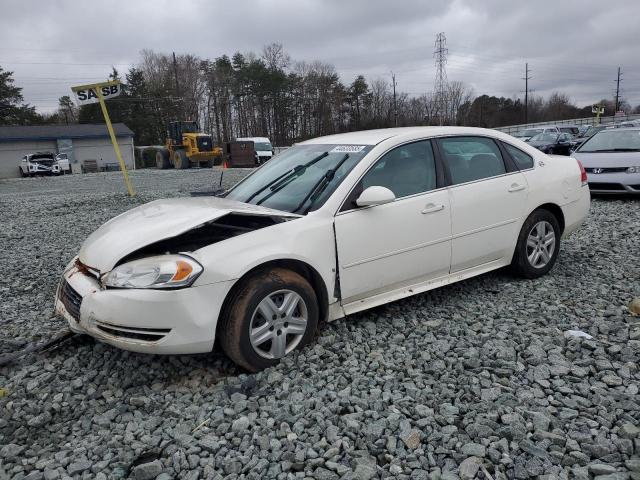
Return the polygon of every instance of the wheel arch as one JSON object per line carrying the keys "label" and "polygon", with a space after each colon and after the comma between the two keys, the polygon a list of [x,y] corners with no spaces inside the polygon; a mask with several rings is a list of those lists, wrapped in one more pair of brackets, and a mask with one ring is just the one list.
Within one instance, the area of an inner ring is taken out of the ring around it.
{"label": "wheel arch", "polygon": [[561,207],[554,203],[549,202],[541,205],[536,208],[529,213],[529,215],[538,210],[546,210],[555,216],[559,224],[561,230],[560,234],[561,236],[565,229],[565,217]]}
{"label": "wheel arch", "polygon": [[[328,313],[328,292],[327,287],[320,273],[311,265],[301,260],[288,258],[280,258],[267,261],[255,266],[246,272],[239,278],[235,282],[226,295],[220,311],[220,317],[227,315],[228,310],[237,291],[245,280],[257,272],[273,268],[284,268],[296,272],[308,281],[315,292],[318,303],[320,321],[326,320]],[[218,321],[216,330],[223,322]]]}

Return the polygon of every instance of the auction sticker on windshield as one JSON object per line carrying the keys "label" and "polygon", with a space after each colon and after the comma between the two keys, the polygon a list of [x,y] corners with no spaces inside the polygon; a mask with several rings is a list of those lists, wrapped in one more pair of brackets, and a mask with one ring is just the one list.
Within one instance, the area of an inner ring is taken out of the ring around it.
{"label": "auction sticker on windshield", "polygon": [[340,145],[335,147],[329,152],[332,153],[355,153],[360,152],[366,148],[366,146],[350,145]]}

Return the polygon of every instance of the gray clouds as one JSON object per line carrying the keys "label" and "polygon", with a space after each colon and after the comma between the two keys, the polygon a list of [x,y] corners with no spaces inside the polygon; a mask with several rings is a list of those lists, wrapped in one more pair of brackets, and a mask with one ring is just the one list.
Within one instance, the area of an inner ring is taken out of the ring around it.
{"label": "gray clouds", "polygon": [[432,90],[435,71],[432,53],[436,33],[446,32],[449,50],[448,79],[465,81],[478,94],[522,96],[525,61],[534,72],[530,85],[536,95],[547,95],[555,90],[567,93],[580,106],[612,95],[617,65],[623,66],[623,96],[634,105],[640,103],[640,35],[636,26],[640,5],[636,0],[620,0],[614,3],[588,0],[522,2],[497,0],[367,1],[256,0],[218,1],[135,1],[89,2],[28,0],[4,2],[1,20],[0,67],[14,71],[17,84],[24,88],[25,100],[44,110],[54,110],[59,96],[69,94],[69,85],[106,78],[112,64],[122,72],[139,60],[139,51],[145,48],[166,52],[193,53],[205,59],[241,51],[259,52],[266,43],[281,42],[294,60],[319,60],[334,64],[343,81],[349,83],[360,72],[370,79],[378,77],[389,79],[391,69],[396,73],[399,89],[415,96]]}

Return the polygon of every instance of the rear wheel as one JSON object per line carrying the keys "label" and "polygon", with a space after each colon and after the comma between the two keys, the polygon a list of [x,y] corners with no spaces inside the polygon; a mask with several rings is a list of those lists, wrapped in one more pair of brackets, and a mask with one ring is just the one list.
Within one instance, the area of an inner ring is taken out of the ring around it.
{"label": "rear wheel", "polygon": [[518,238],[518,242],[511,265],[515,272],[526,278],[537,278],[549,272],[555,263],[559,252],[561,231],[557,218],[547,210],[541,209],[533,212],[524,223]]}
{"label": "rear wheel", "polygon": [[22,178],[26,177],[26,175],[21,167],[19,167],[18,166],[20,175]]}
{"label": "rear wheel", "polygon": [[188,158],[183,150],[176,150],[174,153],[174,167],[177,169],[186,169],[190,167],[189,159]]}
{"label": "rear wheel", "polygon": [[159,149],[156,153],[156,167],[159,169],[166,169],[170,168],[171,165],[169,159],[169,153],[167,149]]}
{"label": "rear wheel", "polygon": [[221,345],[224,351],[234,362],[252,372],[262,370],[278,363],[281,358],[308,343],[314,335],[318,324],[319,310],[315,293],[309,282],[297,273],[281,268],[276,268],[268,271],[259,272],[243,281],[239,286],[222,316],[218,331]]}

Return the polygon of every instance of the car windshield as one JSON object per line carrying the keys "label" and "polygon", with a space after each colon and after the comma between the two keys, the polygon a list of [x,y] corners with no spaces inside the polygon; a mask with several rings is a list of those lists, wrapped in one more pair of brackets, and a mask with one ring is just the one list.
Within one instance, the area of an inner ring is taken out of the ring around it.
{"label": "car windshield", "polygon": [[45,154],[40,154],[36,155],[33,155],[30,160],[30,162],[35,163],[43,163],[52,162],[54,159],[53,155]]}
{"label": "car windshield", "polygon": [[536,135],[530,139],[530,142],[543,142],[554,143],[556,142],[558,138],[558,134],[546,133],[541,133],[537,135]]}
{"label": "car windshield", "polygon": [[591,126],[587,128],[583,134],[584,137],[590,137],[594,135],[596,133],[604,129],[606,127],[602,126]]}
{"label": "car windshield", "polygon": [[371,150],[372,146],[324,144],[308,144],[291,147],[268,162],[230,190],[225,197],[230,199],[294,213],[304,213],[320,208],[357,163]]}
{"label": "car windshield", "polygon": [[579,148],[578,152],[609,152],[640,151],[640,130],[602,130],[590,138]]}
{"label": "car windshield", "polygon": [[528,129],[524,131],[521,136],[530,137],[532,137],[538,134],[543,132],[543,129]]}
{"label": "car windshield", "polygon": [[257,151],[270,151],[272,150],[272,146],[270,143],[266,142],[254,142],[254,149]]}

